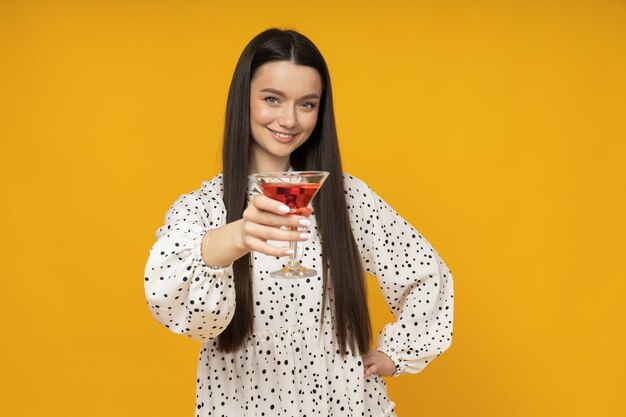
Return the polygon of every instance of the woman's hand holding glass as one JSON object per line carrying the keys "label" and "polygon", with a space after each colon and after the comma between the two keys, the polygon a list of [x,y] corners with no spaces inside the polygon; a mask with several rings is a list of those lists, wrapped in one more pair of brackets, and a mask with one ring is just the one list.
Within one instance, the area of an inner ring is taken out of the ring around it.
{"label": "woman's hand holding glass", "polygon": [[[288,242],[293,241],[299,242],[308,240],[310,237],[305,228],[311,224],[307,218],[310,213],[306,216],[294,215],[288,215],[289,207],[262,194],[258,194],[251,199],[250,203],[243,213],[242,241],[244,246],[251,251],[259,252],[271,256],[286,256],[293,253],[289,247],[277,247],[267,244],[267,240]],[[295,228],[293,231],[279,229],[283,226]]]}

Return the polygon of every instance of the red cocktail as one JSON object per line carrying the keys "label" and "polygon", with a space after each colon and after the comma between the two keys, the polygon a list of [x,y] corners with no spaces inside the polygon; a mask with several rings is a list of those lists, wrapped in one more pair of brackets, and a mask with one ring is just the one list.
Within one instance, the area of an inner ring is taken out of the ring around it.
{"label": "red cocktail", "polygon": [[[307,215],[312,211],[308,206],[329,174],[324,171],[289,171],[276,173],[254,174],[249,176],[256,186],[257,190],[263,194],[288,206],[292,210],[287,214]],[[297,242],[293,241],[289,245],[293,252],[287,264],[280,270],[271,272],[270,276],[276,278],[297,278],[310,277],[318,274],[315,270],[305,268],[301,264]],[[303,231],[307,229],[297,228]]]}
{"label": "red cocktail", "polygon": [[307,206],[319,189],[322,184],[312,183],[266,183],[260,184],[263,194],[288,206],[291,210],[289,214],[305,215],[309,214],[310,210]]}

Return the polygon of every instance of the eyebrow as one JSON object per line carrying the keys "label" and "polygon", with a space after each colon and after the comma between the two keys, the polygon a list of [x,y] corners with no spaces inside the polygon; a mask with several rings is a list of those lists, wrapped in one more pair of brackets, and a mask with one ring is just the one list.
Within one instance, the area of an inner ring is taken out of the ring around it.
{"label": "eyebrow", "polygon": [[[263,92],[269,92],[275,94],[279,96],[284,97],[286,96],[282,91],[271,88],[266,88],[258,91]],[[319,95],[315,93],[310,93],[300,98],[303,99],[320,99]]]}

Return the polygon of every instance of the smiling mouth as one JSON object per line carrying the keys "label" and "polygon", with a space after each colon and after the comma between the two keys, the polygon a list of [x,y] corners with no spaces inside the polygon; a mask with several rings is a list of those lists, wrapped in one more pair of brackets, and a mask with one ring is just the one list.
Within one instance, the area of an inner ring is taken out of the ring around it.
{"label": "smiling mouth", "polygon": [[275,131],[269,128],[267,128],[270,132],[280,138],[286,139],[290,139],[295,137],[299,133],[292,134],[288,134]]}

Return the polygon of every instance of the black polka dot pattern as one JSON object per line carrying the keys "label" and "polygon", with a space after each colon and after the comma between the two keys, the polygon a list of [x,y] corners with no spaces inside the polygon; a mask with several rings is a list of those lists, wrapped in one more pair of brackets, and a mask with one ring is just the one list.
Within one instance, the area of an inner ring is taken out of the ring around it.
{"label": "black polka dot pattern", "polygon": [[[223,201],[222,173],[211,180],[203,182],[201,188],[180,196],[167,212],[164,225],[159,228],[145,270],[145,289],[148,306],[154,318],[170,330],[203,343],[198,362],[196,389],[196,416],[395,416],[393,402],[389,399],[383,378],[375,375],[365,379],[361,356],[348,354],[343,359],[332,337],[330,305],[322,312],[322,276],[290,281],[271,278],[269,273],[283,266],[285,259],[251,252],[254,286],[254,333],[237,353],[225,354],[217,351],[215,338],[230,322],[236,306],[232,265],[213,270],[204,264],[200,252],[201,238],[207,230],[225,225],[226,213]],[[396,321],[385,326],[378,338],[376,349],[387,353],[396,365],[396,375],[418,372],[450,346],[452,334],[453,286],[450,271],[431,245],[409,224],[364,183],[355,177],[344,173],[344,181],[352,228],[367,272],[375,276]],[[319,270],[321,266],[321,247],[314,214],[311,214],[310,240],[303,242],[303,265]],[[285,242],[270,242],[275,245],[286,246]],[[249,198],[254,194],[251,185]]]}

